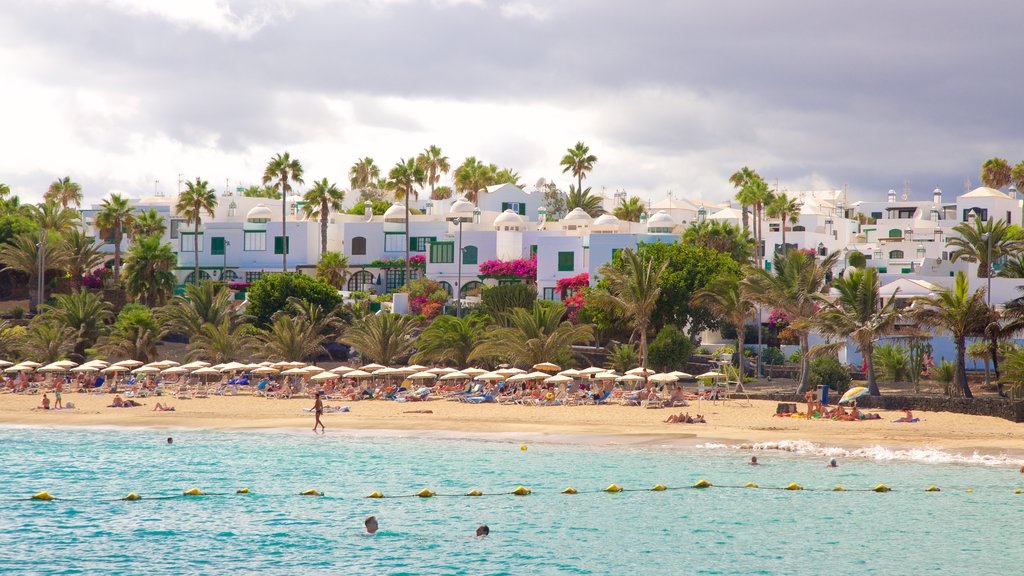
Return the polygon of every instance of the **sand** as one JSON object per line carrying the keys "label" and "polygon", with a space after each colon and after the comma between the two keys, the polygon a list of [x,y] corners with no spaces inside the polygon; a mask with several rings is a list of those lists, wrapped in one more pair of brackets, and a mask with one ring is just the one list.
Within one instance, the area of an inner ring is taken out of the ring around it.
{"label": "sand", "polygon": [[[803,440],[849,448],[873,446],[898,447],[930,447],[962,453],[1024,453],[1024,426],[997,418],[947,413],[914,412],[921,422],[909,424],[891,422],[903,414],[880,410],[882,420],[845,422],[774,417],[775,403],[764,401],[735,401],[694,404],[687,408],[653,409],[616,405],[588,406],[529,406],[462,403],[444,400],[410,403],[387,401],[326,402],[328,406],[346,404],[352,411],[323,415],[329,433],[349,431],[405,431],[444,432],[460,436],[484,436],[494,434],[536,440],[584,437],[597,442],[644,442],[669,440],[722,441],[733,443]],[[107,408],[113,397],[70,393],[63,397],[77,406],[75,410],[34,410],[40,403],[41,395],[0,394],[0,424],[16,425],[111,426],[237,430],[279,428],[300,430],[311,429],[314,416],[302,411],[314,402],[309,399],[278,400],[245,395],[183,400],[166,397],[141,398],[144,406],[132,408]],[[708,424],[664,424],[669,415],[682,411],[705,414]],[[175,412],[153,412],[157,401],[175,406]],[[405,413],[410,410],[432,410],[433,414]]]}

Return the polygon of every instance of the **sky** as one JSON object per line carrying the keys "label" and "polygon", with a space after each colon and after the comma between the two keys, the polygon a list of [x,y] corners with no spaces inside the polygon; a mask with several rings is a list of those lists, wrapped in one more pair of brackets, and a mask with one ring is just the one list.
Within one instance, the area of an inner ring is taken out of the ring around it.
{"label": "sky", "polygon": [[307,182],[324,177],[347,188],[347,170],[359,157],[370,156],[385,169],[431,145],[439,145],[455,166],[469,155],[518,171],[526,185],[545,177],[566,189],[571,181],[558,164],[566,149],[583,140],[599,159],[585,184],[610,195],[619,189],[648,201],[672,196],[723,200],[734,195],[727,177],[742,165],[752,167],[779,189],[795,190],[849,187],[849,200],[882,200],[886,190],[910,185],[912,198],[928,199],[934,187],[961,194],[968,180],[977,187],[981,162],[993,156],[1024,161],[1024,84],[1015,68],[1024,58],[1018,23],[1024,15],[1024,4],[1016,0],[866,0],[844,3],[809,0],[4,0],[0,23],[0,179],[25,200],[37,201],[53,179],[68,175],[82,185],[88,205],[115,191],[134,198],[177,191],[180,179],[204,178],[216,189],[257,183],[269,158],[285,150],[303,162]]}

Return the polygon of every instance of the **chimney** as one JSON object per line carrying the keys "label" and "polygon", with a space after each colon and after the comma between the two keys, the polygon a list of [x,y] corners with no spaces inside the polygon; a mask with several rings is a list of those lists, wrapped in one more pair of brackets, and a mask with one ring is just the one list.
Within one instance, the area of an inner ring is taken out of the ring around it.
{"label": "chimney", "polygon": [[891,204],[891,203],[895,203],[896,199],[896,193],[894,189],[890,189],[887,194],[887,202]]}
{"label": "chimney", "polygon": [[933,203],[937,204],[941,204],[942,202],[942,193],[941,189],[937,188],[933,190]]}

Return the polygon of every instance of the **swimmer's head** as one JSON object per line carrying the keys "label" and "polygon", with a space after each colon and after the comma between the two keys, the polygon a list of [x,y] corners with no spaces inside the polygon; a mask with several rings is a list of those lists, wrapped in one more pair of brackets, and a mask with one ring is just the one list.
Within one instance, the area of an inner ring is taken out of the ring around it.
{"label": "swimmer's head", "polygon": [[750,462],[751,465],[756,465],[758,464],[758,460],[756,456],[752,456]]}
{"label": "swimmer's head", "polygon": [[483,525],[478,526],[476,530],[476,536],[481,537],[489,535],[489,527],[485,524],[481,524]]}
{"label": "swimmer's head", "polygon": [[837,461],[835,458],[831,458],[828,464],[828,467],[837,467],[838,465]]}
{"label": "swimmer's head", "polygon": [[376,517],[371,515],[367,517],[364,521],[365,529],[368,534],[373,534],[377,532],[379,527]]}
{"label": "swimmer's head", "polygon": [[168,437],[166,440],[167,445],[168,444],[172,444],[173,443],[173,439],[172,437]]}

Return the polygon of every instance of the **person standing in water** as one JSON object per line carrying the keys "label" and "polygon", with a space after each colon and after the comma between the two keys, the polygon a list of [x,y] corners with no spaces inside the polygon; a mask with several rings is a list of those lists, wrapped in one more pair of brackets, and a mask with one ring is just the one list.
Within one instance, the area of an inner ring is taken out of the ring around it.
{"label": "person standing in water", "polygon": [[322,392],[317,392],[315,397],[316,399],[313,408],[315,415],[315,422],[312,431],[317,432],[317,426],[319,426],[322,432],[326,431],[322,423],[321,419],[323,412]]}

